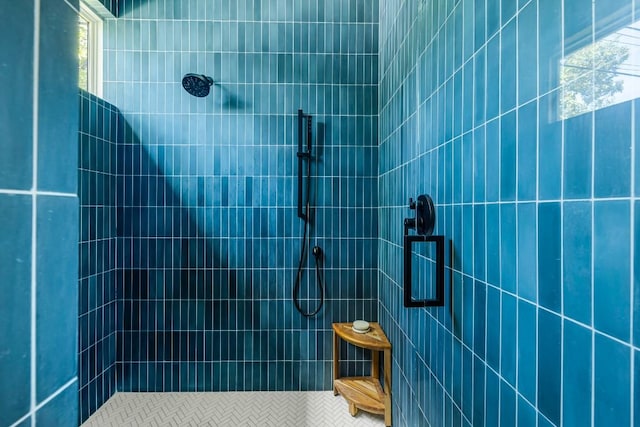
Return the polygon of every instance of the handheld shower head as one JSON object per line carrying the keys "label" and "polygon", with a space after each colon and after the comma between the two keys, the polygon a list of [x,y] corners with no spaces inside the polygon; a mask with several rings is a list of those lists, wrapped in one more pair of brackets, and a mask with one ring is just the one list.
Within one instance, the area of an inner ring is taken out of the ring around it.
{"label": "handheld shower head", "polygon": [[213,85],[213,78],[200,74],[196,74],[190,73],[184,76],[182,80],[182,85],[185,90],[190,94],[197,97],[205,97],[209,94],[211,85]]}

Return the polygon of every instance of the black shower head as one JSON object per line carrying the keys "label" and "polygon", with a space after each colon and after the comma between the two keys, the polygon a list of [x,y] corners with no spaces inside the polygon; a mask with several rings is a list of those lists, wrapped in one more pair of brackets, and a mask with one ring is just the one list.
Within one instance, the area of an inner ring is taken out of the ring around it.
{"label": "black shower head", "polygon": [[182,80],[182,85],[187,92],[192,95],[198,97],[206,97],[210,91],[210,87],[213,83],[213,78],[204,75],[189,73],[184,76]]}

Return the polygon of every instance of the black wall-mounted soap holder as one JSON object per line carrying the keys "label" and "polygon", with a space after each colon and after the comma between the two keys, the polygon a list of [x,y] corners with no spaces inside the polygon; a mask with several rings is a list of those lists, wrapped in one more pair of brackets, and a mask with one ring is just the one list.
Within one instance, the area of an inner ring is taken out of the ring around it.
{"label": "black wall-mounted soap holder", "polygon": [[[427,195],[420,195],[417,199],[417,201],[409,200],[409,208],[416,211],[415,218],[405,218],[404,223],[404,235],[403,239],[404,261],[404,307],[421,307],[444,306],[445,251],[445,240],[444,236],[438,235],[432,235],[435,226],[436,216],[435,208],[432,199]],[[427,299],[419,300],[413,299],[412,292],[412,243],[430,242],[436,244],[436,280],[435,299]],[[411,229],[415,229],[417,234],[409,234]]]}

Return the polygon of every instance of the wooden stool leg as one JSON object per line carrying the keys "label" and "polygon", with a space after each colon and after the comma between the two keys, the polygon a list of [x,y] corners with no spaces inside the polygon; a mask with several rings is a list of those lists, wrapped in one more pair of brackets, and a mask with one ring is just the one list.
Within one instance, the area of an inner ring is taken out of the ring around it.
{"label": "wooden stool leg", "polygon": [[352,417],[354,417],[356,416],[358,412],[358,408],[352,403],[350,403],[349,406],[349,411]]}
{"label": "wooden stool leg", "polygon": [[335,397],[338,393],[338,392],[335,386],[335,382],[339,377],[339,338],[335,331],[333,333],[333,392]]}
{"label": "wooden stool leg", "polygon": [[384,387],[385,397],[384,399],[385,411],[384,415],[385,419],[385,426],[390,427],[392,422],[391,411],[391,350],[384,350]]}
{"label": "wooden stool leg", "polygon": [[371,376],[374,378],[379,379],[379,360],[380,352],[376,350],[372,350],[371,353],[372,353],[372,357]]}

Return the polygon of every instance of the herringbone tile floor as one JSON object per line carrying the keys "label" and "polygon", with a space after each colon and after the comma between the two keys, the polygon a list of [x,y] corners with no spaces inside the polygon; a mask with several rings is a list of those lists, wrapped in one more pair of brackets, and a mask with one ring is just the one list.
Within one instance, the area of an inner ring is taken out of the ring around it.
{"label": "herringbone tile floor", "polygon": [[361,411],[354,417],[350,416],[347,403],[341,396],[334,396],[331,391],[321,392],[235,392],[213,393],[117,393],[84,423],[82,427],[166,426],[187,427],[213,426],[230,427],[277,426],[305,427],[384,426],[383,416],[372,415]]}

